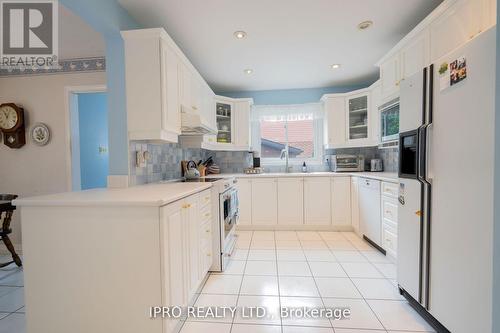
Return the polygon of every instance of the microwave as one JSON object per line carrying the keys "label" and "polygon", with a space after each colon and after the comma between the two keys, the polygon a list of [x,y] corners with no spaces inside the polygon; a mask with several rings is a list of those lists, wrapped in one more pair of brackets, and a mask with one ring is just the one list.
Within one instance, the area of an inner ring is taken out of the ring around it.
{"label": "microwave", "polygon": [[381,123],[380,129],[381,133],[380,137],[382,142],[387,142],[398,141],[399,137],[399,115],[400,107],[399,98],[396,98],[380,106],[379,108]]}

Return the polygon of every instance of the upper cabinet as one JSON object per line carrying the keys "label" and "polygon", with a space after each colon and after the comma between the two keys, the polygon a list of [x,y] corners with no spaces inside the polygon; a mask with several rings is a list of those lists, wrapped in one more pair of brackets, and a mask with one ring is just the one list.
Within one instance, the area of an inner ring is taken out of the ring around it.
{"label": "upper cabinet", "polygon": [[378,81],[368,88],[348,93],[338,94],[327,94],[322,97],[325,112],[324,129],[324,140],[326,149],[344,148],[366,146],[374,146],[379,144],[379,122],[378,109],[380,98],[380,84]]}
{"label": "upper cabinet", "polygon": [[201,148],[214,151],[247,151],[251,150],[250,143],[250,113],[253,100],[248,98],[242,98],[240,99],[221,96],[213,96],[211,100],[211,106],[216,130],[216,134],[210,134],[199,137],[181,137],[181,145],[186,148]]}
{"label": "upper cabinet", "polygon": [[400,82],[417,73],[430,64],[473,38],[478,34],[496,24],[496,0],[446,0],[430,14],[405,37],[385,56],[378,63],[380,70],[381,92],[381,101],[386,102],[398,96]]}
{"label": "upper cabinet", "polygon": [[125,47],[125,60],[128,132],[129,140],[148,140],[172,142],[178,142],[178,138],[182,133],[182,113],[186,112],[199,116],[201,126],[215,133],[216,125],[213,104],[214,93],[178,47],[162,28],[156,29],[146,29],[122,31]]}

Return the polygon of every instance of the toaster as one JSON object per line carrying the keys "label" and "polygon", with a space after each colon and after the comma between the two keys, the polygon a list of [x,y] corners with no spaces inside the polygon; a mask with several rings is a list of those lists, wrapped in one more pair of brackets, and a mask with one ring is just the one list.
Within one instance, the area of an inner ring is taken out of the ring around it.
{"label": "toaster", "polygon": [[363,155],[330,155],[330,170],[334,172],[359,172],[365,170],[365,161]]}

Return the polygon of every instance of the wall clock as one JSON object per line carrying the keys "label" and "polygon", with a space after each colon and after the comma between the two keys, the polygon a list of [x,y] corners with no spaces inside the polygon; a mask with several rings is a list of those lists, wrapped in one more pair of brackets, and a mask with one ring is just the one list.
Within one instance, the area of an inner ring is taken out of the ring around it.
{"label": "wall clock", "polygon": [[4,144],[11,148],[20,148],[25,145],[26,141],[25,134],[25,128],[24,109],[19,107],[13,103],[5,103],[0,105],[0,129],[3,134]]}

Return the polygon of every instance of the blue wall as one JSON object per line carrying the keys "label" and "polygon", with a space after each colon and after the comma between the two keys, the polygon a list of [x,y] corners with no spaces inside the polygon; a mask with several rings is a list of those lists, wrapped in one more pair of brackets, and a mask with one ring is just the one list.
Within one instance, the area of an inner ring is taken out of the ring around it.
{"label": "blue wall", "polygon": [[[81,190],[104,187],[107,187],[107,180],[109,164],[108,143],[108,130],[107,93],[84,93],[78,95],[78,115],[80,162]],[[99,147],[105,148],[106,152],[99,152]]]}
{"label": "blue wall", "polygon": [[274,105],[295,104],[299,104],[319,102],[322,95],[330,93],[342,93],[364,88],[371,84],[366,84],[364,85],[349,86],[341,87],[319,88],[299,89],[277,90],[255,91],[231,92],[223,92],[217,93],[218,95],[236,98],[253,98],[256,105]]}
{"label": "blue wall", "polygon": [[108,99],[109,139],[109,175],[128,175],[128,146],[126,104],[125,79],[124,50],[124,45],[120,33],[121,30],[141,28],[129,15],[124,8],[119,5],[116,0],[60,0],[62,4],[85,21],[105,38],[106,46],[106,66]]}

